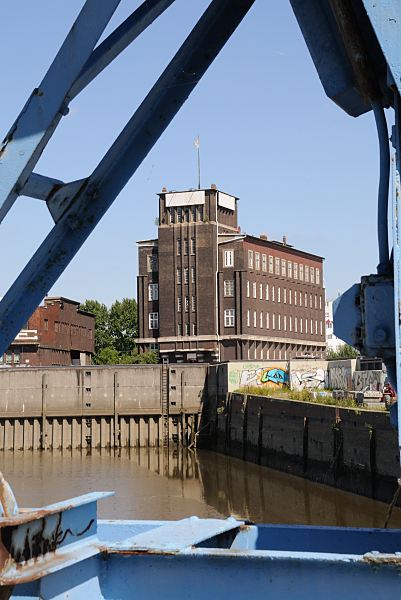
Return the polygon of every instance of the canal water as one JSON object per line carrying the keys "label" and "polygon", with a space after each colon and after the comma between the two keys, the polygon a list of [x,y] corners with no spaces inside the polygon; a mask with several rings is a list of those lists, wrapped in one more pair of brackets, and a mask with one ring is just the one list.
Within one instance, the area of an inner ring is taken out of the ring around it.
{"label": "canal water", "polygon": [[[67,452],[13,452],[0,454],[1,469],[11,484],[20,506],[37,507],[92,491],[115,491],[115,497],[100,502],[100,518],[145,519],[178,519],[193,515],[201,517],[225,517],[230,515],[260,523],[275,523],[378,527],[383,526],[387,509],[386,504],[362,497],[223,455],[205,451],[170,450],[143,448],[117,451]],[[390,527],[401,527],[401,509],[394,509]]]}

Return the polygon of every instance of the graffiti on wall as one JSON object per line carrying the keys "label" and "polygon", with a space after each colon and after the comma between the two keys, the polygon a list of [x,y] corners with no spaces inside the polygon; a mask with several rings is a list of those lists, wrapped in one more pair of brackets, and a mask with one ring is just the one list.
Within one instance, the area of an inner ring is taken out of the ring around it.
{"label": "graffiti on wall", "polygon": [[325,388],[326,373],[324,369],[320,368],[315,368],[317,369],[291,371],[290,380],[291,384],[291,388],[297,390],[308,389]]}
{"label": "graffiti on wall", "polygon": [[378,391],[382,391],[384,383],[385,377],[386,377],[383,371],[372,370],[370,371],[355,371],[353,377],[353,389],[357,391],[364,391],[369,390]]}
{"label": "graffiti on wall", "polygon": [[330,389],[337,389],[348,390],[352,388],[352,368],[344,366],[334,366],[336,367],[329,366],[329,381],[328,381]]}
{"label": "graffiti on wall", "polygon": [[254,386],[277,387],[281,387],[289,384],[289,379],[288,372],[281,367],[270,366],[272,367],[266,367],[254,369],[246,369],[242,370],[240,378],[240,386]]}

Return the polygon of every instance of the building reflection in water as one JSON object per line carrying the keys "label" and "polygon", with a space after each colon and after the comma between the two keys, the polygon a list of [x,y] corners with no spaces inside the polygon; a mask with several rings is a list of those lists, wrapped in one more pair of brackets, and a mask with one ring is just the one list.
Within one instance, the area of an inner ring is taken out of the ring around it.
{"label": "building reflection in water", "polygon": [[[314,524],[323,525],[382,527],[388,505],[296,477],[216,453],[202,451],[172,450],[140,448],[114,451],[70,452],[27,452],[1,453],[0,467],[9,479],[21,506],[39,506],[90,491],[116,490],[116,496],[100,503],[100,518],[149,519],[177,519],[192,515],[203,517],[219,517],[231,515],[256,522]],[[401,528],[401,509],[394,509],[391,526]]]}

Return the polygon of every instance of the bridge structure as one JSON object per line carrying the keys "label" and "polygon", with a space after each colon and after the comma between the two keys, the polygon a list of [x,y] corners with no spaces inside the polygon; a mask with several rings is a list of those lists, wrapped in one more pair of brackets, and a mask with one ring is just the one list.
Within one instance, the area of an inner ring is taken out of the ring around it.
{"label": "bridge structure", "polygon": [[[96,502],[102,495],[84,497],[35,510],[20,511],[4,479],[0,479],[0,498],[4,516],[0,518],[0,592],[4,598],[160,598],[204,598],[206,585],[210,597],[221,598],[222,592],[235,598],[311,598],[352,598],[363,595],[366,599],[399,595],[401,532],[321,528],[262,528],[231,519],[225,521],[188,519],[174,524],[154,522],[97,523]],[[146,0],[103,42],[97,43],[121,0],[87,0],[41,83],[32,93],[0,147],[0,222],[7,214],[20,194],[45,201],[55,224],[0,303],[0,352],[4,350],[66,267],[193,90],[256,0],[213,0],[156,83],[92,173],[79,181],[63,182],[35,172],[37,161],[68,108],[69,103],[122,51],[175,0]],[[396,0],[290,0],[295,14],[327,95],[349,114],[355,117],[372,110],[377,126],[380,151],[380,176],[378,196],[378,265],[375,273],[364,277],[338,300],[335,311],[335,333],[368,356],[382,356],[393,382],[401,381],[400,332],[401,280],[400,257],[401,213],[400,208],[401,4]],[[393,109],[395,117],[390,143],[384,108]],[[390,248],[388,221],[390,196],[393,225]],[[393,166],[393,189],[389,190],[391,162]]]}

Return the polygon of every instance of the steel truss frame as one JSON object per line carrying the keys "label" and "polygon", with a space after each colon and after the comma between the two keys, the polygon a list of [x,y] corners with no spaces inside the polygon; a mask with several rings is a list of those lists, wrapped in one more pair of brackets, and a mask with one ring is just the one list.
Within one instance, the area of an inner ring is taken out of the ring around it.
{"label": "steel truss frame", "polygon": [[43,151],[64,115],[68,114],[68,104],[163,12],[172,4],[175,0],[147,0],[101,43],[96,45],[121,0],[87,0],[40,85],[34,90],[0,148],[0,223],[11,208],[19,194],[45,200],[55,224],[36,252],[0,302],[0,354],[6,350],[20,329],[67,266],[172,120],[229,38],[252,6],[255,0],[213,0],[169,64],[95,169],[87,178],[66,183],[38,174],[33,171]]}

